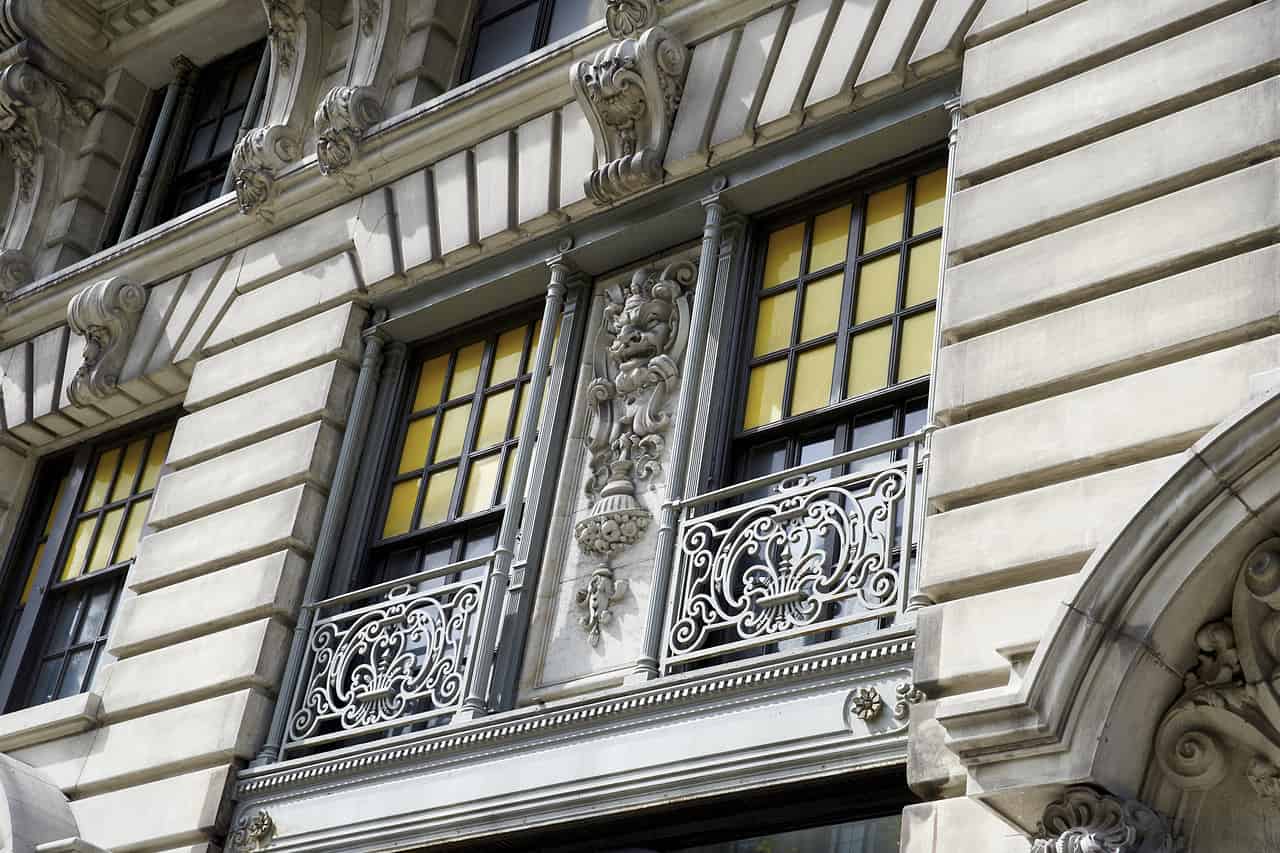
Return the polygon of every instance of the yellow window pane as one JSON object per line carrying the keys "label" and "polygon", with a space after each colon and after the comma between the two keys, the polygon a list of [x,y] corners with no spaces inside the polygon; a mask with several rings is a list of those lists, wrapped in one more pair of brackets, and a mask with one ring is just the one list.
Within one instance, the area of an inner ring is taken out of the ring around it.
{"label": "yellow window pane", "polygon": [[446,461],[460,455],[465,442],[467,425],[470,415],[472,404],[468,403],[445,411],[433,461]]}
{"label": "yellow window pane", "polygon": [[905,381],[930,374],[934,326],[934,312],[930,311],[909,318],[903,321],[901,348],[899,359],[898,382]]}
{"label": "yellow window pane", "polygon": [[25,605],[33,588],[34,584],[44,552],[45,544],[42,543],[37,546],[21,595],[20,602]]}
{"label": "yellow window pane", "polygon": [[947,179],[946,169],[944,168],[917,178],[914,202],[914,213],[912,234],[917,235],[942,226]]}
{"label": "yellow window pane", "polygon": [[796,293],[795,288],[787,291],[763,298],[759,302],[753,354],[758,356],[790,346],[793,323]]}
{"label": "yellow window pane", "polygon": [[484,348],[484,342],[477,342],[461,349],[457,352],[453,375],[450,381],[448,399],[452,400],[462,396],[472,394],[476,389],[479,377]]}
{"label": "yellow window pane", "polygon": [[507,426],[515,390],[511,389],[487,397],[484,402],[475,449],[477,450],[490,447],[501,442],[507,438]]}
{"label": "yellow window pane", "polygon": [[450,506],[457,473],[456,466],[433,473],[429,478],[418,527],[423,528],[448,519]]}
{"label": "yellow window pane", "polygon": [[153,438],[151,447],[148,452],[147,459],[139,486],[139,492],[146,492],[156,487],[160,474],[160,470],[166,458],[172,437],[172,430],[168,429],[158,434]]}
{"label": "yellow window pane", "polygon": [[414,470],[420,469],[425,465],[436,415],[432,414],[411,422],[408,428],[397,473],[402,474]]}
{"label": "yellow window pane", "polygon": [[909,255],[905,307],[910,307],[936,298],[940,271],[940,257],[941,239],[936,239],[912,248]]}
{"label": "yellow window pane", "polygon": [[522,326],[499,335],[496,343],[494,358],[489,385],[496,385],[513,379],[519,374],[521,358],[523,351],[527,326]]}
{"label": "yellow window pane", "polygon": [[862,252],[873,251],[900,241],[902,237],[906,192],[906,184],[901,184],[871,195],[868,200],[864,230]]}
{"label": "yellow window pane", "polygon": [[382,535],[384,539],[406,533],[411,526],[420,480],[414,479],[396,484],[392,490]]}
{"label": "yellow window pane", "polygon": [[440,404],[449,355],[442,355],[424,362],[420,371],[413,407],[413,411],[419,411]]}
{"label": "yellow window pane", "polygon": [[133,504],[130,508],[115,560],[116,564],[131,560],[136,556],[137,548],[143,526],[146,520],[151,501],[150,499],[144,499]]}
{"label": "yellow window pane", "polygon": [[782,416],[783,400],[786,380],[787,364],[785,358],[750,369],[746,408],[743,425],[747,429],[765,425],[779,420]]}
{"label": "yellow window pane", "polygon": [[796,374],[793,386],[792,416],[824,407],[830,403],[830,394],[835,354],[835,343],[798,354],[796,362]]}
{"label": "yellow window pane", "polygon": [[851,206],[848,205],[818,216],[815,220],[812,246],[808,271],[812,273],[842,262],[846,259],[851,213]]}
{"label": "yellow window pane", "polygon": [[43,531],[43,538],[48,538],[51,534],[54,521],[58,508],[62,500],[67,481],[69,475],[65,475],[59,483],[53,503],[50,505]]}
{"label": "yellow window pane", "polygon": [[501,461],[501,454],[494,454],[473,460],[470,468],[462,506],[462,514],[469,514],[487,509],[493,505],[493,495],[500,471]]}
{"label": "yellow window pane", "polygon": [[138,439],[128,445],[125,452],[119,475],[111,492],[110,501],[114,502],[123,499],[131,493],[142,459],[145,442],[145,439]]}
{"label": "yellow window pane", "polygon": [[821,336],[835,332],[839,321],[841,299],[843,291],[843,274],[837,274],[808,284],[805,288],[800,337],[801,342],[808,341]]}
{"label": "yellow window pane", "polygon": [[124,506],[109,511],[104,515],[101,527],[89,561],[87,571],[92,572],[102,569],[112,564],[111,559],[115,544],[115,540],[121,525],[124,513]]}
{"label": "yellow window pane", "polygon": [[102,506],[107,497],[121,452],[117,447],[102,454],[95,469],[84,505],[84,510],[90,510]]}
{"label": "yellow window pane", "polygon": [[885,387],[887,380],[892,330],[889,324],[854,336],[851,345],[847,397],[853,397]]}
{"label": "yellow window pane", "polygon": [[799,277],[804,235],[804,222],[773,232],[769,237],[764,270],[763,286],[767,288]]}
{"label": "yellow window pane", "polygon": [[61,580],[69,580],[78,576],[82,573],[84,562],[88,554],[95,525],[97,520],[95,516],[80,521],[73,534],[71,544],[63,567],[60,573]]}
{"label": "yellow window pane", "polygon": [[889,314],[895,311],[900,260],[898,254],[893,254],[862,266],[859,272],[854,319],[855,324],[860,324]]}

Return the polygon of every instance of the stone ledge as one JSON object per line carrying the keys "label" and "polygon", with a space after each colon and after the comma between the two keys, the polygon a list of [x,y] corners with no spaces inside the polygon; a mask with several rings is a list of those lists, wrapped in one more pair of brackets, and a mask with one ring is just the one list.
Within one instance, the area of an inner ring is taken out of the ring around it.
{"label": "stone ledge", "polygon": [[0,752],[7,752],[24,747],[42,743],[86,731],[96,725],[101,706],[101,697],[96,692],[87,692],[24,709],[0,715]]}

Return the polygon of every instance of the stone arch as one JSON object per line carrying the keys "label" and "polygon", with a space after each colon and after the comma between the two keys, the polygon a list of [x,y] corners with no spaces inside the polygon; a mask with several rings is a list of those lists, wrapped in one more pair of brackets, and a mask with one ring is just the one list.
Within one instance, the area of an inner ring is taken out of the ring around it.
{"label": "stone arch", "polygon": [[58,788],[31,767],[6,755],[0,754],[0,850],[15,853],[35,853],[37,846],[50,842],[78,838],[79,831],[67,799]]}
{"label": "stone arch", "polygon": [[[1280,393],[1270,393],[1251,402],[1185,452],[1178,467],[1106,546],[1101,546],[1081,571],[1081,583],[1071,600],[1062,603],[1017,687],[1006,692],[942,700],[937,711],[951,747],[969,771],[970,792],[1030,832],[1036,829],[1047,806],[1068,786],[1088,783],[1127,801],[1157,794],[1146,782],[1156,736],[1164,714],[1182,695],[1187,674],[1203,663],[1204,646],[1219,640],[1197,635],[1202,627],[1224,618],[1231,609],[1239,574],[1259,544],[1276,536],[1280,523]],[[1169,808],[1169,797],[1160,795],[1155,805]]]}

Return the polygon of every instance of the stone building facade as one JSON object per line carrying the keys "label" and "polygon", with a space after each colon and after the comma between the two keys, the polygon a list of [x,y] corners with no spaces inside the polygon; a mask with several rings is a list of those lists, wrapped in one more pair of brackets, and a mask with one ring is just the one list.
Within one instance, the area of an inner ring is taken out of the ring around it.
{"label": "stone building facade", "polygon": [[0,11],[0,538],[0,850],[159,853],[230,851],[597,851],[866,853],[1280,851],[1280,0],[2,0]]}

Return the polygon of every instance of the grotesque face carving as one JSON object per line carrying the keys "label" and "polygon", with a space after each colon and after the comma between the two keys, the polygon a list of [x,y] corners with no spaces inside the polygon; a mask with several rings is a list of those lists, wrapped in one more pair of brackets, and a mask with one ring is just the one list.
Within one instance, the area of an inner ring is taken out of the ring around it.
{"label": "grotesque face carving", "polygon": [[625,369],[638,366],[666,350],[671,342],[674,307],[670,302],[657,298],[647,298],[641,294],[633,294],[628,296],[614,322],[615,334],[609,348],[611,356]]}

